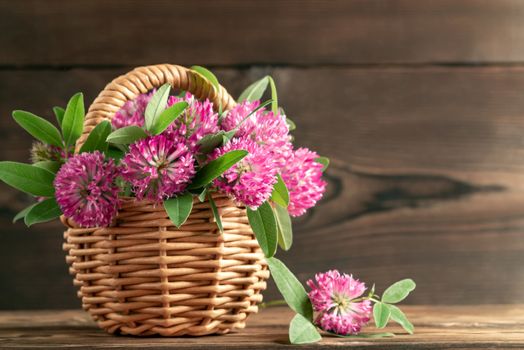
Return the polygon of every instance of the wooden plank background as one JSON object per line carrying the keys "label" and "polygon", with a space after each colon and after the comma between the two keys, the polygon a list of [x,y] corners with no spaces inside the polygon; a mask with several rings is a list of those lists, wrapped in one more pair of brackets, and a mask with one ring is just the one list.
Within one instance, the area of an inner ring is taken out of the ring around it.
{"label": "wooden plank background", "polygon": [[[381,286],[410,275],[419,285],[409,304],[481,304],[522,302],[524,283],[524,17],[524,2],[516,0],[456,0],[242,1],[100,1],[0,1],[0,159],[26,161],[31,140],[11,119],[10,111],[22,108],[52,119],[50,106],[63,105],[74,92],[83,91],[89,104],[108,81],[137,65],[158,63],[201,64],[210,67],[236,97],[248,83],[266,74],[273,75],[278,85],[280,101],[297,124],[296,143],[313,148],[334,162],[328,171],[329,190],[319,206],[295,222],[295,244],[290,253],[280,255],[303,281],[320,271],[335,267]],[[69,308],[79,307],[63,257],[61,224],[51,223],[28,229],[22,224],[11,224],[11,217],[28,203],[28,198],[1,184],[0,201],[0,309]],[[279,297],[272,285],[265,299]]]}

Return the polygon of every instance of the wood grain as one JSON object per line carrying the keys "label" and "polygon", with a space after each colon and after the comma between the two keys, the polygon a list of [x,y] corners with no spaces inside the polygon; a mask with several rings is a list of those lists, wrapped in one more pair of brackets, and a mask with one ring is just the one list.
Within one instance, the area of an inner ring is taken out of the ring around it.
{"label": "wood grain", "polygon": [[321,1],[317,0],[269,0],[263,1],[207,0],[203,1],[131,0],[114,1],[96,0],[69,1],[65,0],[40,1],[36,0],[14,1],[0,0],[0,65],[12,67],[29,66],[54,66],[139,65],[174,61],[179,64],[230,65],[268,64],[323,65],[394,63],[465,63],[522,62],[524,57],[524,2],[517,0],[438,0],[350,0]]}
{"label": "wood grain", "polygon": [[[0,312],[0,346],[4,349],[58,348],[107,349],[164,349],[168,348],[187,349],[292,349],[309,349],[350,347],[354,349],[485,349],[514,349],[524,347],[524,306],[520,305],[510,306],[490,305],[488,306],[431,306],[407,306],[403,309],[415,326],[415,335],[407,335],[396,325],[388,326],[387,331],[398,333],[394,338],[370,339],[325,337],[320,343],[296,346],[289,345],[287,332],[288,324],[293,315],[291,311],[284,307],[266,309],[251,317],[246,329],[222,336],[167,338],[152,337],[142,338],[109,335],[98,329],[83,311],[34,311]],[[364,332],[377,332],[371,327]]]}
{"label": "wood grain", "polygon": [[[409,276],[417,281],[418,287],[407,303],[463,304],[520,303],[524,286],[524,162],[524,101],[520,93],[524,90],[524,68],[460,67],[370,68],[331,68],[217,69],[216,74],[235,97],[248,82],[268,73],[276,78],[281,103],[298,125],[295,135],[297,144],[310,147],[334,160],[327,174],[329,183],[328,192],[319,206],[295,222],[295,242],[291,252],[278,254],[304,282],[316,272],[334,268],[349,272],[369,283],[377,282],[378,292],[394,281]],[[0,265],[13,267],[0,270],[0,309],[77,307],[78,303],[72,290],[61,250],[61,225],[53,224],[26,229],[22,224],[11,225],[10,218],[27,203],[27,198],[2,185],[0,204],[2,234],[0,238]],[[2,117],[0,159],[25,160],[31,139],[9,118],[10,110],[23,107],[52,119],[49,106],[64,105],[68,97],[78,90],[86,92],[86,101],[91,101],[106,82],[126,69],[70,69],[72,70],[0,71],[0,113]],[[279,298],[273,285],[265,294],[266,300]]]}

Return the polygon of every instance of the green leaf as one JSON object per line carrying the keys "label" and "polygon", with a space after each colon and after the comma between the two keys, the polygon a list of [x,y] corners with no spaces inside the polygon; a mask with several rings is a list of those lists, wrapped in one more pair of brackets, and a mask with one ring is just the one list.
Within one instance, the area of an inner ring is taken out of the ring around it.
{"label": "green leaf", "polygon": [[35,203],[25,208],[15,215],[15,216],[12,221],[14,223],[21,219],[25,218],[25,217],[30,210],[36,205],[39,203]]}
{"label": "green leaf", "polygon": [[164,201],[164,207],[169,217],[175,226],[178,228],[185,223],[191,212],[193,205],[193,194],[187,193]]}
{"label": "green leaf", "polygon": [[223,107],[221,103],[220,103],[218,107],[218,125],[222,125],[221,124],[225,115]]}
{"label": "green leaf", "polygon": [[292,245],[293,236],[291,219],[288,212],[286,208],[284,208],[277,204],[273,208],[275,215],[277,223],[278,235],[278,242],[280,247],[286,251],[290,249]]}
{"label": "green leaf", "polygon": [[285,119],[287,126],[288,124],[289,131],[292,131],[296,129],[296,125],[286,114],[283,108],[281,107],[279,107],[279,114],[285,116],[286,119]]}
{"label": "green leaf", "polygon": [[188,102],[179,102],[166,109],[155,119],[154,123],[151,127],[150,131],[153,135],[157,135],[163,132],[171,123],[177,119],[180,115],[188,106]]}
{"label": "green leaf", "polygon": [[241,94],[237,100],[239,103],[246,100],[252,102],[256,100],[260,100],[267,88],[269,82],[269,78],[270,77],[266,76],[261,79],[253,83],[246,88]]}
{"label": "green leaf", "polygon": [[85,111],[84,107],[83,94],[81,93],[77,93],[70,99],[65,110],[62,122],[62,130],[65,142],[67,146],[71,146],[75,144],[76,140],[80,137],[82,133]]}
{"label": "green leaf", "polygon": [[208,189],[206,186],[198,195],[198,198],[200,202],[204,202],[206,197],[207,197]]}
{"label": "green leaf", "polygon": [[196,65],[189,68],[193,71],[197,73],[203,77],[211,83],[217,93],[218,93],[219,89],[219,84],[218,80],[214,74],[206,68],[199,66]]}
{"label": "green leaf", "polygon": [[304,344],[317,342],[321,340],[321,336],[314,325],[310,321],[299,314],[296,314],[292,320],[289,327],[289,339],[292,344]]}
{"label": "green leaf", "polygon": [[118,161],[123,158],[124,154],[124,153],[122,150],[109,146],[105,153],[106,155],[107,156],[115,160],[116,161]]}
{"label": "green leaf", "polygon": [[28,227],[34,224],[49,221],[59,217],[62,213],[55,199],[56,198],[50,198],[38,203],[26,214],[24,221]]}
{"label": "green leaf", "polygon": [[271,90],[272,107],[272,111],[275,115],[279,113],[278,104],[278,99],[276,87],[275,83],[272,77],[268,76],[270,77],[268,77]]}
{"label": "green leaf", "polygon": [[65,112],[65,110],[61,107],[55,106],[54,108],[53,106],[53,111],[59,126],[61,127],[62,125],[63,120]]}
{"label": "green leaf", "polygon": [[413,334],[414,330],[414,327],[412,323],[408,320],[406,316],[397,306],[393,305],[389,305],[389,307],[391,314],[391,319],[403,327],[409,334]]}
{"label": "green leaf", "polygon": [[30,134],[37,139],[47,144],[53,145],[58,147],[62,147],[62,138],[58,129],[46,120],[29,112],[24,111],[20,110],[13,111],[13,117],[16,122]]}
{"label": "green leaf", "polygon": [[168,100],[171,87],[170,84],[164,84],[156,91],[147,105],[145,111],[145,126],[146,130],[151,131],[151,128],[156,124],[156,120],[166,108],[166,105]]}
{"label": "green leaf", "polygon": [[224,133],[223,139],[223,143],[224,145],[228,143],[235,135],[238,130],[236,128],[234,129]]}
{"label": "green leaf", "polygon": [[214,216],[217,226],[219,229],[220,233],[222,233],[224,232],[220,214],[212,197],[211,193],[208,192],[208,199]]}
{"label": "green leaf", "polygon": [[54,161],[41,161],[33,164],[33,166],[35,166],[49,171],[53,173],[54,174],[56,174],[60,168],[62,164],[60,162]]}
{"label": "green leaf", "polygon": [[382,296],[382,301],[386,303],[393,304],[400,302],[408,296],[410,292],[414,290],[416,286],[415,282],[411,279],[405,279],[395,283],[389,287],[385,290]]}
{"label": "green leaf", "polygon": [[296,129],[296,125],[290,118],[286,117],[286,124],[288,125],[289,131],[292,131]]}
{"label": "green leaf", "polygon": [[270,204],[266,201],[255,210],[247,208],[247,214],[250,225],[254,232],[258,242],[266,257],[271,257],[276,253],[278,240],[276,219]]}
{"label": "green leaf", "polygon": [[222,130],[216,133],[206,135],[197,142],[199,146],[199,152],[204,153],[209,153],[214,150],[214,149],[223,145],[224,141],[224,137],[227,133]]}
{"label": "green leaf", "polygon": [[0,180],[4,181],[7,184],[21,191],[37,196],[41,196],[50,197],[54,195],[54,188],[53,184],[54,178],[54,174],[47,170],[27,164],[8,161],[2,161],[0,164]]}
{"label": "green leaf", "polygon": [[328,167],[330,162],[329,158],[325,157],[319,157],[315,159],[316,162],[322,164],[323,166],[322,171],[324,172]]}
{"label": "green leaf", "polygon": [[354,335],[340,335],[335,333],[329,332],[325,332],[333,336],[343,338],[356,338],[354,339],[363,338],[380,338],[389,337],[393,337],[396,335],[393,333],[388,332],[378,333],[361,333]]}
{"label": "green leaf", "polygon": [[244,150],[235,150],[226,153],[220,157],[210,162],[200,169],[196,174],[188,188],[193,189],[203,187],[209,184],[216,178],[223,174],[227,170],[244,158],[249,153]]}
{"label": "green leaf", "polygon": [[309,298],[303,286],[293,274],[281,261],[274,257],[265,259],[267,262],[276,285],[285,300],[292,310],[303,316],[308,320],[312,321],[313,313],[313,309]]}
{"label": "green leaf", "polygon": [[128,126],[116,130],[111,133],[107,136],[106,141],[115,144],[121,144],[125,145],[133,143],[148,136],[146,132],[141,128],[137,126]]}
{"label": "green leaf", "polygon": [[276,203],[282,206],[283,207],[287,207],[289,203],[289,193],[287,187],[282,178],[280,174],[277,174],[277,181],[274,186],[271,196],[271,200]]}
{"label": "green leaf", "polygon": [[110,143],[108,147],[108,150],[114,149],[112,150],[118,150],[124,153],[124,154],[128,152],[129,150],[129,145],[123,144]]}
{"label": "green leaf", "polygon": [[387,324],[389,320],[390,316],[390,310],[388,305],[381,302],[376,302],[373,308],[373,315],[376,327],[379,328],[384,328]]}
{"label": "green leaf", "polygon": [[85,142],[80,149],[80,153],[87,152],[91,152],[98,151],[105,152],[108,148],[108,144],[106,140],[111,133],[111,126],[110,122],[106,121],[102,121],[90,132]]}

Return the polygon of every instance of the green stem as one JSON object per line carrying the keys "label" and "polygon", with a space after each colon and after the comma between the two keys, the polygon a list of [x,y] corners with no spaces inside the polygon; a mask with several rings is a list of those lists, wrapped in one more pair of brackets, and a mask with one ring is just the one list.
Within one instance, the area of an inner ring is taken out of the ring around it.
{"label": "green stem", "polygon": [[270,307],[277,306],[287,305],[286,301],[282,299],[278,300],[274,300],[266,302],[259,304],[259,306],[261,309]]}
{"label": "green stem", "polygon": [[372,296],[368,296],[362,297],[355,299],[351,300],[351,302],[359,302],[365,300],[370,300],[374,302],[379,302],[381,301],[375,298],[373,297],[376,296],[376,295]]}

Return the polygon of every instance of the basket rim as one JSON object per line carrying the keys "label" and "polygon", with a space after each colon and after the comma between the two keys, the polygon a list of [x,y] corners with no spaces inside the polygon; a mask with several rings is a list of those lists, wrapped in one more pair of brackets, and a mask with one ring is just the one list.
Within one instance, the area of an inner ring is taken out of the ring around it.
{"label": "basket rim", "polygon": [[[152,200],[145,199],[139,200],[135,197],[129,196],[119,196],[119,204],[118,213],[127,211],[132,211],[133,208],[137,208],[152,207],[157,209],[153,211],[161,212],[165,210],[163,203]],[[92,230],[117,227],[118,214],[115,217],[111,225],[107,227],[83,227],[79,225],[71,218],[67,217],[62,213],[60,220],[65,227],[69,229]],[[214,200],[226,200],[230,204],[223,207],[234,207],[243,210],[247,209],[243,204],[238,203],[228,195],[222,192],[210,192]],[[195,195],[193,198],[193,206],[209,203],[207,198],[201,202]],[[173,223],[173,225],[168,225],[169,227],[176,227]],[[128,205],[121,206],[122,202]],[[196,209],[193,207],[191,213]],[[163,224],[158,226],[164,226]]]}

